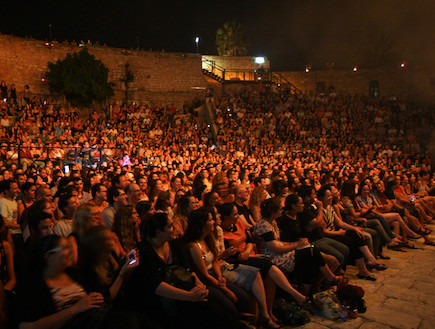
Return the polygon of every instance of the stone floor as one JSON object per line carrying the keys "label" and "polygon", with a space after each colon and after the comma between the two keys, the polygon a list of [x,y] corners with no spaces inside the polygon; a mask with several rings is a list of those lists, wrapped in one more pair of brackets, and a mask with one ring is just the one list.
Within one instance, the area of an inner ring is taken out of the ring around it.
{"label": "stone floor", "polygon": [[[435,246],[423,245],[423,238],[416,241],[411,240],[418,249],[417,250],[409,249],[405,253],[393,251],[386,249],[385,253],[392,259],[382,261],[389,267],[386,271],[378,272],[374,269],[373,274],[377,276],[377,281],[373,282],[356,279],[356,267],[349,267],[347,272],[351,283],[362,286],[365,290],[365,298],[367,305],[367,313],[359,315],[357,319],[349,320],[345,322],[328,320],[319,316],[312,316],[311,322],[300,328],[309,329],[315,328],[378,329],[398,328],[403,329],[435,329]],[[435,232],[430,236],[435,242]],[[435,230],[435,225],[429,225],[431,229]]]}

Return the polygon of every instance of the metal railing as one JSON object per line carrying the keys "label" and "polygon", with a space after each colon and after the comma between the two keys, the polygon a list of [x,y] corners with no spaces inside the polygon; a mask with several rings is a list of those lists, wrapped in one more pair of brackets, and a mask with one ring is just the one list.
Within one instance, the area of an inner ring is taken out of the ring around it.
{"label": "metal railing", "polygon": [[301,94],[302,92],[300,89],[295,86],[285,78],[285,77],[278,73],[272,72],[269,77],[270,81],[276,84],[281,87],[282,86],[287,86],[289,87],[292,94]]}
{"label": "metal railing", "polygon": [[60,147],[50,146],[37,147],[39,154],[31,154],[29,151],[36,148],[29,146],[23,146],[20,144],[2,142],[0,148],[0,160],[4,164],[14,164],[28,168],[30,167],[39,168],[44,167],[47,162],[56,162],[63,165],[78,163],[84,166],[91,167],[89,166],[100,167],[102,163],[112,161],[121,161],[125,155],[124,147],[113,148],[96,146],[90,147],[82,147],[62,145]]}
{"label": "metal railing", "polygon": [[215,75],[220,78],[224,81],[256,81],[258,78],[258,71],[251,69],[227,69],[215,64],[215,61],[203,58],[202,61],[202,69],[207,71]]}

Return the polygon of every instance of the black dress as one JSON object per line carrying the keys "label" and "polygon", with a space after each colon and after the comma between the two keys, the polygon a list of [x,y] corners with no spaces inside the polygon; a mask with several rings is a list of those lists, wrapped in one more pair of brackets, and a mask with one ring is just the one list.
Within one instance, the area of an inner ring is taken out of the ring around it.
{"label": "black dress", "polygon": [[139,265],[133,272],[125,288],[126,298],[129,308],[145,313],[165,328],[234,328],[235,322],[212,297],[214,296],[209,295],[206,302],[194,302],[174,300],[173,301],[177,308],[168,310],[165,300],[158,296],[155,292],[158,287],[164,280],[165,271],[172,265],[178,265],[183,266],[186,264],[184,255],[181,247],[178,242],[170,242],[171,261],[167,263],[159,256],[147,241],[142,241],[138,246],[140,258]]}
{"label": "black dress", "polygon": [[[303,249],[295,250],[295,271],[301,281],[305,284],[313,284],[320,273],[319,268],[325,266],[325,261],[318,248],[313,245]],[[280,230],[280,240],[284,242],[296,242],[301,238],[305,237],[302,229],[299,220],[292,220],[288,215],[284,215],[277,219],[278,226]]]}

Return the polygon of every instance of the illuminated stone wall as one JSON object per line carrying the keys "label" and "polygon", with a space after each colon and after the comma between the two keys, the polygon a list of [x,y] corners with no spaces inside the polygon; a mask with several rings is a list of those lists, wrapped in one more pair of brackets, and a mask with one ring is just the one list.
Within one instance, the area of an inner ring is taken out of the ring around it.
{"label": "illuminated stone wall", "polygon": [[270,68],[270,63],[268,59],[264,56],[264,63],[260,64],[255,62],[256,57],[250,56],[223,56],[203,55],[202,58],[203,62],[202,67],[212,72],[221,77],[222,77],[221,73],[224,68],[225,70],[225,80],[255,80],[256,77],[253,70],[258,70],[259,68],[268,69]]}
{"label": "illuminated stone wall", "polygon": [[[125,76],[126,64],[128,64],[135,77],[134,81],[130,84],[129,99],[135,101],[149,101],[159,103],[178,103],[198,97],[203,98],[205,94],[206,82],[201,70],[201,56],[194,54],[170,53],[145,51],[127,50],[102,46],[91,46],[86,46],[92,54],[109,68],[109,80],[115,84],[115,95],[114,100],[121,101],[125,98],[125,88],[122,80]],[[80,51],[80,47],[56,42],[53,47],[45,46],[44,41],[9,36],[0,34],[0,80],[4,80],[9,87],[11,83],[15,83],[18,92],[22,91],[27,83],[34,94],[49,94],[48,84],[42,80],[47,69],[47,64],[63,58],[69,53]]]}

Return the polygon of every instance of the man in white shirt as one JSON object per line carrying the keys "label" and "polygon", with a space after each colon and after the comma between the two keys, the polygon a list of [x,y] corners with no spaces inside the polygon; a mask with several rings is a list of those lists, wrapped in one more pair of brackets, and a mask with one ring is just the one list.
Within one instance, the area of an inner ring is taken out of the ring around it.
{"label": "man in white shirt", "polygon": [[17,182],[13,180],[9,179],[4,182],[4,197],[0,199],[0,215],[6,226],[10,231],[12,235],[16,249],[23,245],[22,233],[21,228],[18,222],[18,205],[16,199],[19,192],[19,188]]}

